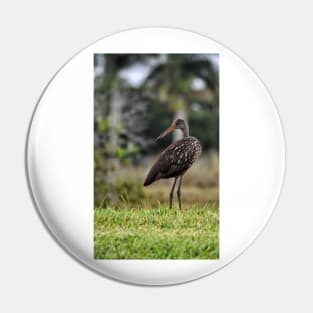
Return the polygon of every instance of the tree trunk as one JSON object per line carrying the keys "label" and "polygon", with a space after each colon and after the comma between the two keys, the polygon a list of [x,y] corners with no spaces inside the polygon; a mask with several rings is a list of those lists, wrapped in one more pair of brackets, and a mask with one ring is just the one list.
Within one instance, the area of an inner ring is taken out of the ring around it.
{"label": "tree trunk", "polygon": [[119,134],[121,126],[122,118],[123,97],[122,96],[119,90],[116,86],[113,90],[112,95],[110,101],[110,128],[109,132],[110,146],[110,152],[112,157],[113,163],[114,166],[118,167],[119,165],[119,161],[116,157],[116,153],[117,149],[119,146]]}

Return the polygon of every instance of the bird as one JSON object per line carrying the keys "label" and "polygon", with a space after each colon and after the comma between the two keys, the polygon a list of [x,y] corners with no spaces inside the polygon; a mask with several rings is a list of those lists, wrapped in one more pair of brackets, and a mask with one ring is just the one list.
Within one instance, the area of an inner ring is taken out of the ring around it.
{"label": "bird", "polygon": [[200,156],[202,150],[200,141],[196,138],[189,135],[189,127],[183,118],[176,118],[173,122],[156,140],[157,141],[175,130],[180,130],[183,134],[183,138],[169,145],[159,156],[152,166],[145,179],[144,186],[147,186],[160,179],[175,178],[169,196],[169,208],[172,209],[173,195],[177,180],[178,180],[177,196],[178,200],[179,208],[181,211],[181,188],[183,175],[193,164]]}

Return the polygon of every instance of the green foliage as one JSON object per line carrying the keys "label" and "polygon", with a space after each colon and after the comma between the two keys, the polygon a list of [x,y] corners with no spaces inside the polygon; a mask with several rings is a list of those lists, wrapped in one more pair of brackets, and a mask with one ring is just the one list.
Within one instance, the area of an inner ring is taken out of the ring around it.
{"label": "green foliage", "polygon": [[[143,156],[157,153],[171,142],[171,135],[159,142],[157,146],[153,144],[153,140],[166,128],[170,125],[177,111],[185,111],[192,135],[200,139],[206,152],[210,149],[219,150],[219,75],[218,70],[208,54],[105,54],[96,54],[94,61],[98,72],[101,67],[102,73],[95,76],[95,120],[97,124],[95,131],[95,144],[97,148],[105,143],[110,146],[112,138],[108,134],[110,130],[118,135],[118,147],[113,148],[114,157],[128,164],[136,162]],[[122,72],[129,71],[139,65],[144,71],[148,71],[146,77],[139,86],[134,87],[128,79],[120,77]],[[121,120],[119,125],[111,125],[109,121],[115,106],[113,92],[117,90],[123,102],[122,109],[118,113]],[[195,79],[203,85],[195,89],[193,85]],[[129,151],[129,144],[137,148]],[[195,103],[198,109],[193,109]]]}
{"label": "green foliage", "polygon": [[119,199],[123,204],[127,204],[142,201],[145,197],[142,184],[140,182],[132,180],[133,179],[122,179],[120,178],[113,186],[117,195]]}
{"label": "green foliage", "polygon": [[130,164],[133,157],[138,154],[139,150],[134,144],[131,143],[126,146],[128,147],[121,147],[121,146],[116,149],[115,155],[117,159],[118,159],[125,164]]}
{"label": "green foliage", "polygon": [[189,111],[190,128],[192,131],[192,135],[196,137],[200,140],[202,147],[203,151],[206,152],[211,150],[218,151],[219,149],[219,111],[217,107],[206,110],[198,110],[200,111],[192,110]]}
{"label": "green foliage", "polygon": [[[104,207],[109,205],[114,207],[123,206],[131,204],[140,202],[146,198],[143,187],[141,182],[130,177],[115,177],[110,179],[104,175],[95,175],[95,194],[94,205],[98,207]],[[99,176],[103,179],[99,181]]]}
{"label": "green foliage", "polygon": [[107,196],[109,192],[108,179],[107,174],[109,171],[109,165],[108,161],[103,155],[100,151],[99,149],[95,149],[94,152],[94,194],[95,204],[100,205],[101,201],[108,201],[109,197]]}
{"label": "green foliage", "polygon": [[110,118],[109,116],[106,118],[101,119],[98,123],[98,129],[99,133],[103,134],[107,132],[109,128],[110,124]]}
{"label": "green foliage", "polygon": [[94,212],[94,257],[97,259],[219,259],[219,221],[218,209],[214,206],[209,207],[205,206],[201,207],[195,206],[187,210],[180,210],[170,209],[159,205],[159,208],[140,209],[132,207],[115,210],[110,207],[102,209],[96,208]]}

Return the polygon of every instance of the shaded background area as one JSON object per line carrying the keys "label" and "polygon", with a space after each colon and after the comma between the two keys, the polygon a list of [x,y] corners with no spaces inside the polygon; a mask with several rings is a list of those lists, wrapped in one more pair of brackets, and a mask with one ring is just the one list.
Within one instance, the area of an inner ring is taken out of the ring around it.
{"label": "shaded background area", "polygon": [[124,205],[131,206],[153,206],[158,202],[167,203],[171,180],[160,181],[147,188],[143,188],[142,184],[146,173],[159,153],[163,150],[173,141],[180,139],[181,135],[179,131],[155,143],[154,139],[170,125],[175,118],[182,117],[189,123],[190,134],[198,138],[203,146],[203,154],[201,158],[184,176],[182,194],[183,204],[206,204],[210,202],[218,202],[219,144],[219,56],[214,54],[95,54],[94,59],[94,199],[95,207],[118,206]]}

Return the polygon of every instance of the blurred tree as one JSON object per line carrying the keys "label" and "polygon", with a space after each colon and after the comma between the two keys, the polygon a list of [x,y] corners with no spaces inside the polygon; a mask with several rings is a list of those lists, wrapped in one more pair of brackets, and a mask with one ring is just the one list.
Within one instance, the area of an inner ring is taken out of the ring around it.
{"label": "blurred tree", "polygon": [[95,171],[95,199],[104,194],[111,200],[114,195],[110,188],[111,184],[114,179],[113,175],[114,171],[120,167],[121,161],[125,161],[128,157],[139,152],[130,139],[123,145],[122,137],[124,129],[123,109],[128,100],[127,96],[131,92],[131,88],[125,79],[120,76],[121,71],[139,62],[144,63],[149,57],[149,55],[133,54],[111,54],[107,55],[101,54],[95,54],[94,59],[94,135],[95,149],[94,153]]}
{"label": "blurred tree", "polygon": [[119,150],[120,144],[120,134],[122,130],[122,113],[123,107],[127,101],[127,94],[129,91],[129,86],[126,84],[124,79],[120,77],[119,73],[124,69],[132,65],[137,62],[145,62],[149,55],[123,54],[109,54],[111,55],[95,54],[95,68],[102,67],[95,72],[96,77],[95,92],[95,107],[99,107],[102,109],[95,110],[95,118],[96,122],[101,123],[104,118],[108,117],[109,127],[107,137],[109,144],[106,151],[114,162],[114,166],[119,166],[119,159],[116,154]]}
{"label": "blurred tree", "polygon": [[[215,105],[218,101],[218,75],[212,63],[206,54],[165,54],[159,56],[159,60],[148,76],[144,83],[145,88],[156,96],[161,105],[166,105],[173,113],[173,118],[183,118],[188,121],[188,104],[194,101],[200,101]],[[175,141],[179,139],[181,135],[179,132],[174,132],[173,139]]]}

